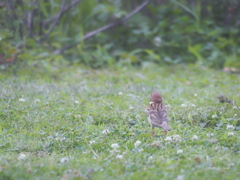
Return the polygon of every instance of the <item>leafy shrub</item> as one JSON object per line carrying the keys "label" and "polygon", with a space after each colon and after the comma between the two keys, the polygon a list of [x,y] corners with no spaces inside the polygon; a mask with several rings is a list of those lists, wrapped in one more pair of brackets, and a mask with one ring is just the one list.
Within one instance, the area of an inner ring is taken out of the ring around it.
{"label": "leafy shrub", "polygon": [[[64,57],[71,62],[77,62],[85,64],[94,68],[113,66],[117,64],[140,65],[144,62],[149,61],[160,64],[191,63],[197,63],[216,68],[221,68],[225,66],[239,67],[238,58],[240,51],[239,46],[240,34],[239,30],[240,4],[238,1],[229,1],[221,0],[216,2],[204,0],[203,1],[197,0],[190,2],[186,0],[178,1],[153,1],[145,8],[134,16],[109,30],[104,31],[94,34],[95,30],[105,25],[123,18],[145,1],[137,2],[107,1],[102,2],[98,0],[89,0],[66,2],[58,0],[56,1],[42,1],[35,3],[33,1],[28,4],[24,2],[16,0],[11,0],[3,2],[0,9],[1,23],[2,27],[0,31],[1,43],[0,53],[9,56],[14,56],[6,50],[6,44],[16,49],[19,54],[34,51],[62,53],[62,48],[64,48]],[[66,10],[74,2],[74,6]]]}

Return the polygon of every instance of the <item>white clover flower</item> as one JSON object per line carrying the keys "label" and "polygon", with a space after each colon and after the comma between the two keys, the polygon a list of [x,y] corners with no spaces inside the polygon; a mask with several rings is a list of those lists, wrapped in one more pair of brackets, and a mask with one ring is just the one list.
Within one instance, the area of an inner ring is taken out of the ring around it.
{"label": "white clover flower", "polygon": [[75,104],[79,104],[79,101],[74,101]]}
{"label": "white clover flower", "polygon": [[109,150],[110,154],[112,155],[116,155],[116,153],[120,153],[122,151],[118,150],[114,149],[115,150]]}
{"label": "white clover flower", "polygon": [[129,108],[130,110],[134,109],[134,107],[130,106]]}
{"label": "white clover flower", "polygon": [[185,104],[181,104],[181,107],[187,107],[187,105]]}
{"label": "white clover flower", "polygon": [[237,114],[234,114],[234,116],[237,116]]}
{"label": "white clover flower", "polygon": [[60,159],[60,163],[65,163],[69,162],[69,158],[65,157],[64,157]]}
{"label": "white clover flower", "polygon": [[173,139],[169,136],[168,135],[165,139],[165,141],[167,141],[171,142],[172,140]]}
{"label": "white clover flower", "polygon": [[41,99],[36,99],[35,101],[36,103],[41,101],[39,100]]}
{"label": "white clover flower", "polygon": [[154,41],[155,46],[160,47],[161,43],[162,43],[162,39],[160,37],[156,37],[155,36]]}
{"label": "white clover flower", "polygon": [[21,102],[25,102],[26,100],[22,98],[20,98],[19,101]]}
{"label": "white clover flower", "polygon": [[183,152],[183,150],[182,149],[178,149],[177,152],[177,154],[182,154]]}
{"label": "white clover flower", "polygon": [[24,153],[20,153],[20,154],[17,159],[20,161],[21,160],[25,159],[27,157]]}
{"label": "white clover flower", "polygon": [[161,146],[161,141],[153,141],[151,144],[152,146],[159,147]]}
{"label": "white clover flower", "polygon": [[67,140],[67,138],[63,137],[64,138],[60,137],[56,137],[55,140],[64,141],[62,140]]}
{"label": "white clover flower", "polygon": [[106,129],[102,131],[102,134],[109,134],[111,132],[107,129]]}
{"label": "white clover flower", "polygon": [[227,166],[232,167],[236,164],[232,162],[233,163],[231,163]]}
{"label": "white clover flower", "polygon": [[199,95],[198,94],[194,94],[195,97]]}
{"label": "white clover flower", "polygon": [[212,118],[217,118],[217,115],[212,115]]}
{"label": "white clover flower", "polygon": [[197,135],[192,135],[194,136],[190,139],[195,140],[199,139]]}
{"label": "white clover flower", "polygon": [[233,106],[233,109],[237,109],[237,106]]}
{"label": "white clover flower", "polygon": [[137,140],[134,144],[135,147],[138,147],[141,143],[141,141]]}
{"label": "white clover flower", "polygon": [[214,144],[217,143],[217,139],[210,139],[209,141]]}
{"label": "white clover flower", "polygon": [[227,125],[227,128],[225,129],[230,130],[234,130],[234,126],[232,125]]}
{"label": "white clover flower", "polygon": [[182,140],[182,138],[178,135],[173,135],[172,138],[173,141],[176,142],[181,142]]}
{"label": "white clover flower", "polygon": [[50,104],[48,103],[50,102],[46,102],[46,105]]}
{"label": "white clover flower", "polygon": [[119,148],[119,145],[116,143],[112,144],[111,147],[115,150]]}
{"label": "white clover flower", "polygon": [[123,155],[120,155],[120,154],[115,157],[118,159],[123,159]]}
{"label": "white clover flower", "polygon": [[176,178],[176,180],[184,180],[184,175],[178,175]]}
{"label": "white clover flower", "polygon": [[141,152],[145,149],[142,148],[137,151],[140,152]]}
{"label": "white clover flower", "polygon": [[228,136],[233,136],[234,134],[234,132],[230,132],[229,131]]}
{"label": "white clover flower", "polygon": [[118,92],[118,95],[123,95],[123,93],[122,92]]}
{"label": "white clover flower", "polygon": [[191,104],[192,107],[196,107],[196,105],[195,104]]}
{"label": "white clover flower", "polygon": [[80,115],[74,115],[75,118],[80,118],[82,116]]}
{"label": "white clover flower", "polygon": [[151,156],[149,156],[148,159],[150,161],[154,158]]}
{"label": "white clover flower", "polygon": [[90,146],[91,144],[95,144],[96,143],[93,139],[92,141],[89,141]]}
{"label": "white clover flower", "polygon": [[207,133],[207,137],[212,137],[213,135],[213,133]]}

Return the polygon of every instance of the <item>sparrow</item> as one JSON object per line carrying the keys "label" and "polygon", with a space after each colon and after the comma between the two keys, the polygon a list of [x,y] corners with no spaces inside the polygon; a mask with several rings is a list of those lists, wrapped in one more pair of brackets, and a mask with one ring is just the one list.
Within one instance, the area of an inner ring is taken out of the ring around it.
{"label": "sparrow", "polygon": [[234,104],[234,101],[231,100],[227,97],[223,95],[218,96],[216,97],[218,98],[220,103],[227,103]]}
{"label": "sparrow", "polygon": [[152,127],[152,131],[151,133],[154,138],[154,127],[162,128],[166,131],[163,132],[166,134],[168,130],[169,131],[173,129],[168,125],[168,120],[167,111],[165,105],[163,104],[163,100],[160,94],[156,92],[153,92],[151,95],[150,102],[145,111],[146,111],[147,117],[148,117],[148,121],[151,127]]}

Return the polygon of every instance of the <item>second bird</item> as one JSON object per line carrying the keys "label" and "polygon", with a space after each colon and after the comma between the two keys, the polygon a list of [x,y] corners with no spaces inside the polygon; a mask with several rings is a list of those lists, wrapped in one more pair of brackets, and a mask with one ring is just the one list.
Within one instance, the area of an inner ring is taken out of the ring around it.
{"label": "second bird", "polygon": [[153,92],[150,99],[150,103],[147,107],[146,109],[146,113],[148,118],[148,121],[151,127],[152,127],[152,131],[151,133],[153,137],[154,135],[154,127],[163,128],[166,132],[172,130],[172,129],[168,124],[168,120],[167,111],[165,105],[161,102],[163,102],[162,98],[160,94],[156,92]]}

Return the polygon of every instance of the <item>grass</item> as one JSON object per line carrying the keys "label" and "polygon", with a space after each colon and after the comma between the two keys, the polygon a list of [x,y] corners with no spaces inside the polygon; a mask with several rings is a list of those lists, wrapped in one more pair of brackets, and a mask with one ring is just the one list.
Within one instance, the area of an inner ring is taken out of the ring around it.
{"label": "grass", "polygon": [[[82,67],[70,67],[51,70],[52,74],[39,68],[29,70],[21,68],[15,73],[6,70],[0,74],[1,87],[0,94],[0,179],[84,179],[186,179],[240,179],[240,143],[239,139],[240,105],[240,76],[229,74],[200,67],[177,66],[173,67],[161,67],[148,65],[144,68],[135,68],[99,70],[88,70]],[[156,129],[157,137],[151,138],[150,130],[144,110],[148,103],[152,91],[157,91],[161,93],[168,108],[170,121],[170,126],[174,129],[164,136],[161,129]],[[216,97],[223,94],[235,103],[220,103]],[[137,147],[135,141],[142,141]],[[233,129],[227,125],[234,125]]]}

